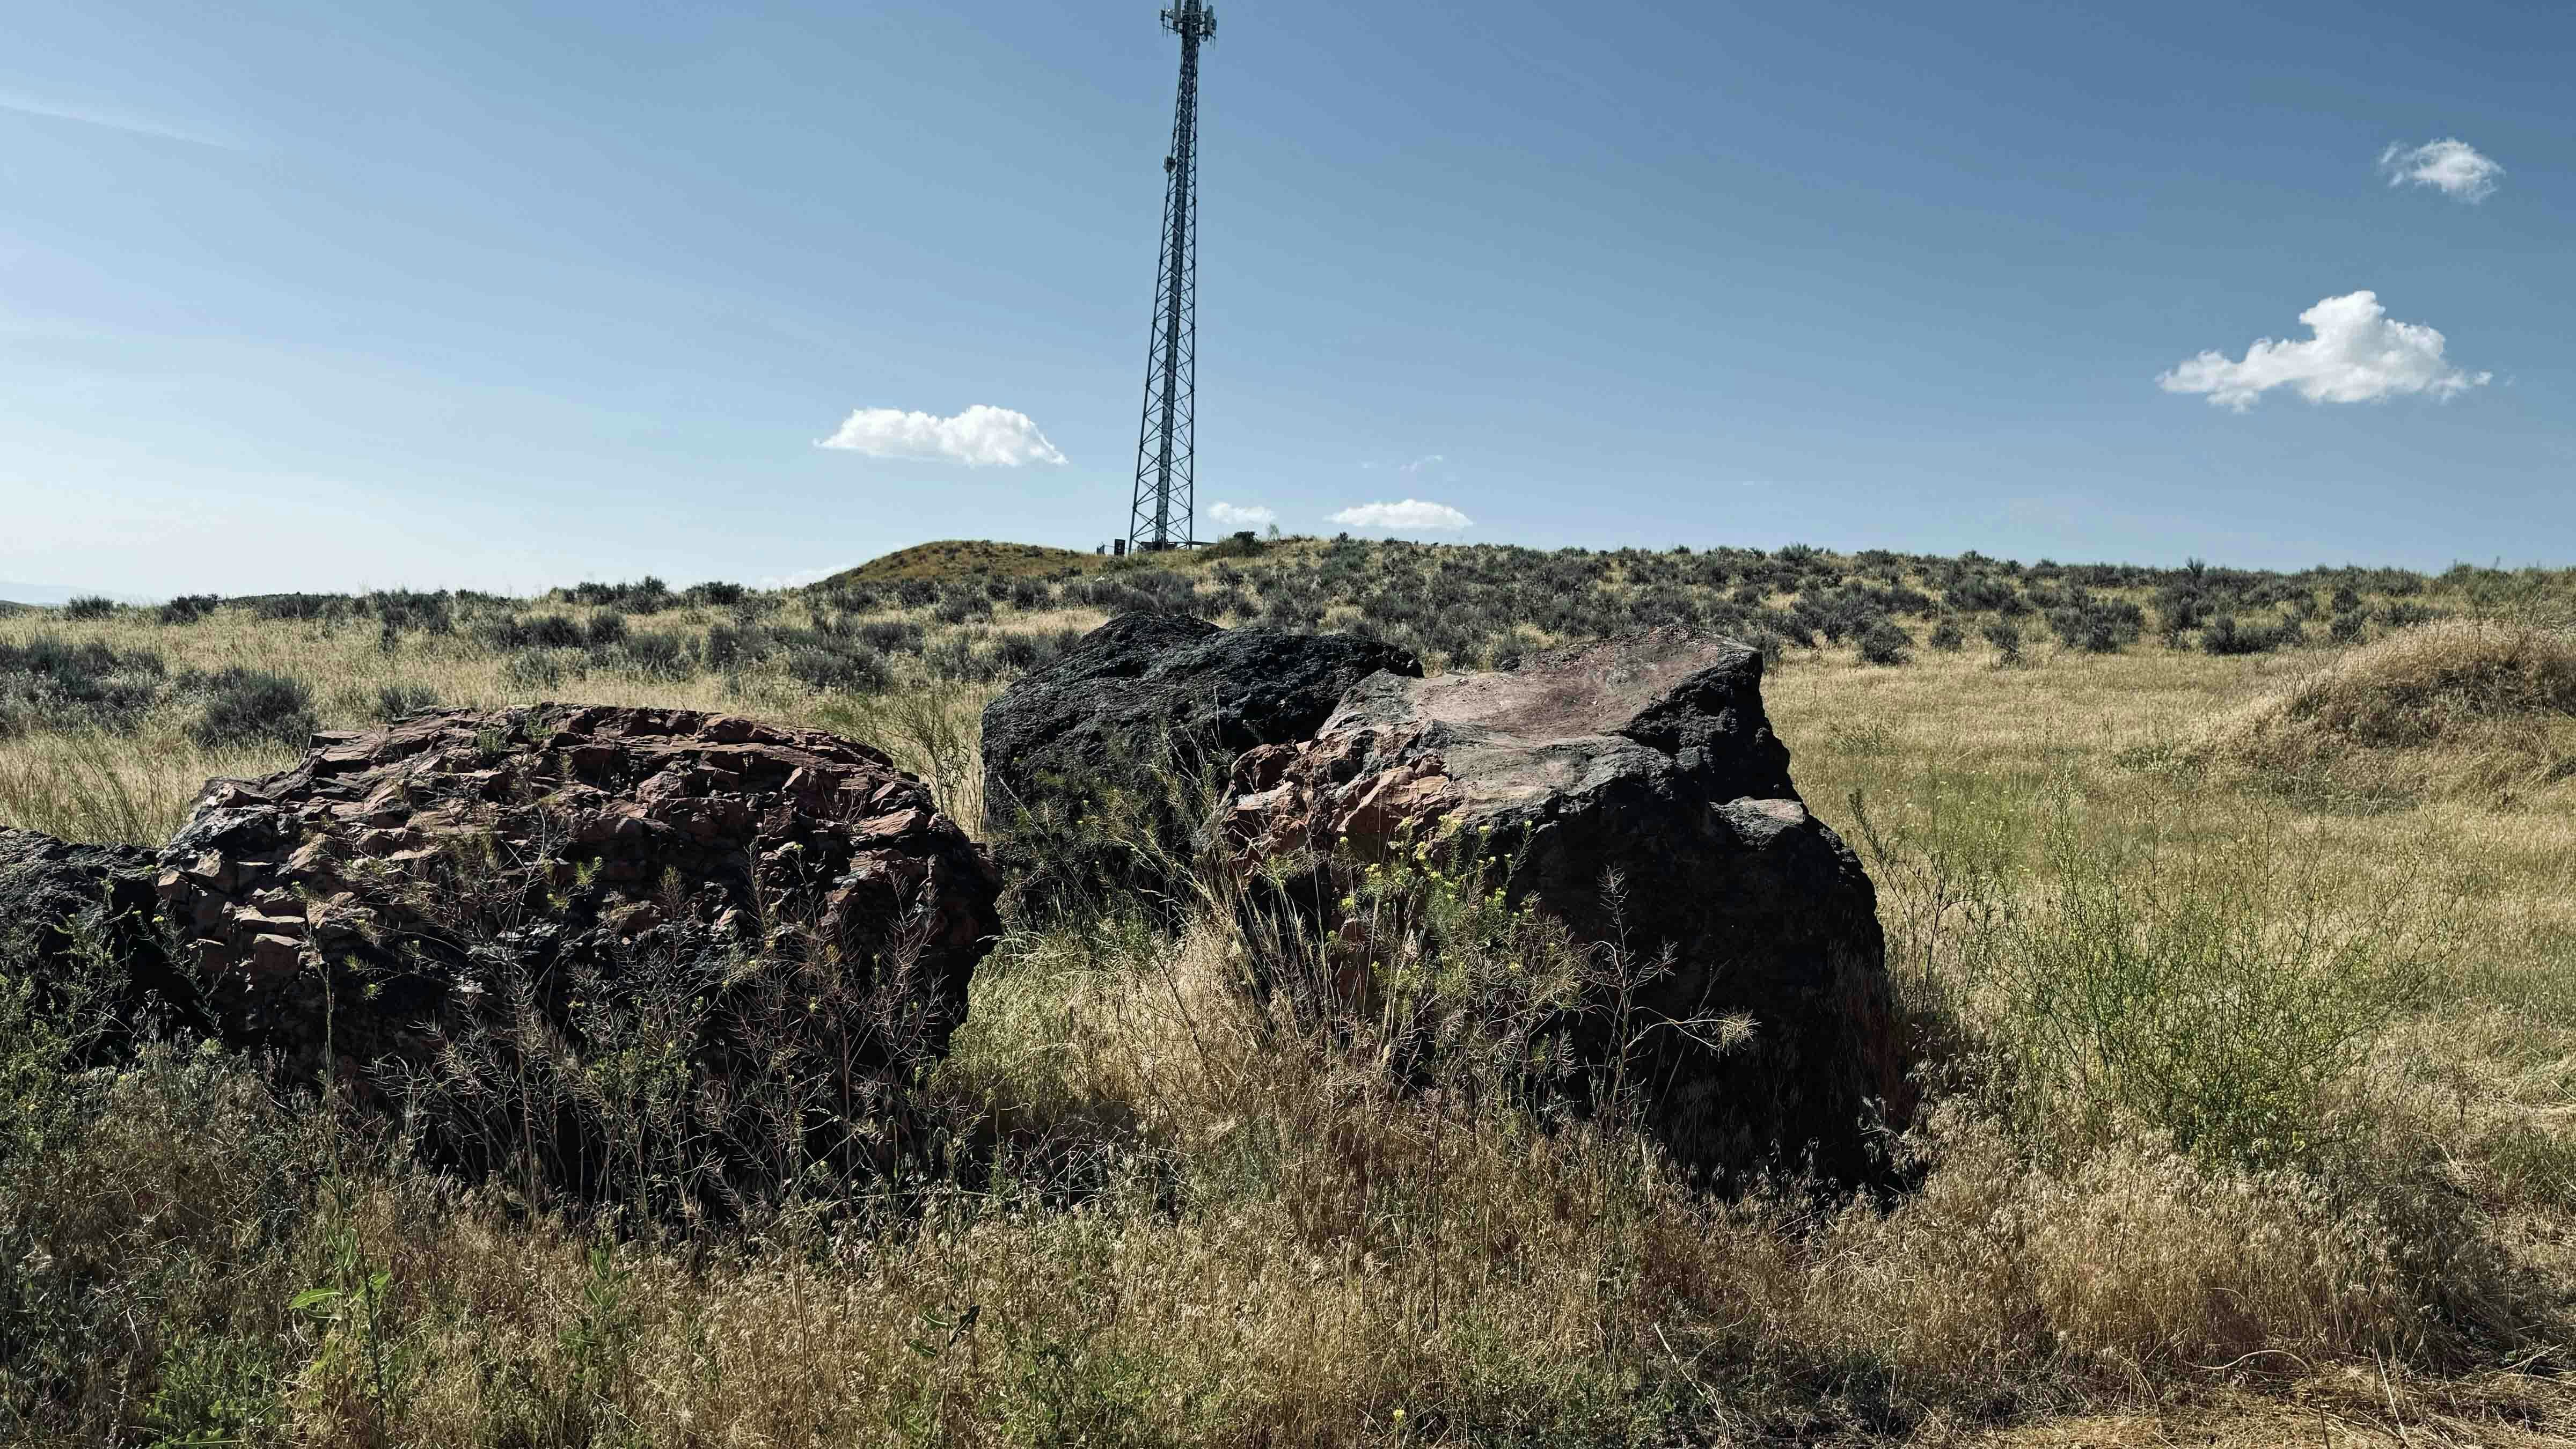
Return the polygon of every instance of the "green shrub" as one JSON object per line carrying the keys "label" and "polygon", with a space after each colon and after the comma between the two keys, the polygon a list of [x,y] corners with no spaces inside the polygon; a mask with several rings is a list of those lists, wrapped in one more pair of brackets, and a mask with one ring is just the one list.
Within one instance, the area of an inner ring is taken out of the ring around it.
{"label": "green shrub", "polygon": [[595,606],[611,606],[629,613],[648,615],[673,607],[677,600],[660,578],[648,575],[638,581],[615,583],[584,582],[567,591],[559,591],[558,597],[568,596],[573,602]]}
{"label": "green shrub", "polygon": [[2079,588],[2068,591],[2063,602],[2047,611],[2047,623],[2066,646],[2092,653],[2115,653],[2137,641],[2144,629],[2144,611],[2137,605],[2124,600],[2104,600]]}
{"label": "green shrub", "polygon": [[297,679],[261,670],[231,666],[196,683],[206,700],[190,734],[200,745],[210,748],[268,743],[301,745],[320,728],[309,689]]}
{"label": "green shrub", "polygon": [[578,678],[582,656],[555,650],[531,650],[514,653],[503,662],[502,675],[505,682],[521,688],[550,689],[560,684],[568,673]]}
{"label": "green shrub", "polygon": [[857,626],[853,637],[877,651],[887,654],[909,653],[917,655],[923,652],[927,633],[920,624],[911,621],[893,620],[868,622]]}
{"label": "green shrub", "polygon": [[2240,624],[2233,616],[2222,614],[2210,620],[2201,631],[2202,652],[2215,656],[2247,655],[2266,652],[2302,641],[2303,632],[2298,623],[2285,621],[2269,627],[2259,624]]}
{"label": "green shrub", "polygon": [[2408,901],[2363,899],[2329,879],[2323,851],[2260,837],[2172,852],[2152,836],[2116,844],[2091,834],[2070,802],[2059,800],[2042,827],[2039,903],[2004,902],[1996,928],[1980,937],[1978,958],[2005,1003],[1994,1028],[2014,1111],[2030,1139],[2082,1152],[2144,1125],[2206,1163],[2261,1167],[2317,1164],[2350,1119],[2336,1110],[2376,1035],[2421,996],[2431,971]]}
{"label": "green shrub", "polygon": [[134,729],[162,697],[164,665],[160,655],[148,649],[118,653],[96,641],[73,644],[54,634],[38,634],[22,646],[0,642],[0,738],[33,730],[71,730],[94,728],[123,732]]}
{"label": "green shrub", "polygon": [[696,672],[696,656],[691,640],[677,633],[668,631],[645,631],[628,635],[605,656],[608,663],[651,677],[676,680],[692,677]]}
{"label": "green shrub", "polygon": [[1047,633],[1009,633],[1001,635],[995,645],[995,658],[1009,671],[1024,673],[1044,668],[1054,663],[1078,644],[1084,631],[1072,629],[1061,629]]}
{"label": "green shrub", "polygon": [[235,602],[249,606],[256,616],[264,620],[316,620],[337,618],[348,610],[354,602],[344,595],[287,593],[260,596]]}
{"label": "green shrub", "polygon": [[115,602],[103,596],[87,595],[72,597],[63,607],[63,615],[69,620],[88,621],[103,619],[111,616],[116,608]]}
{"label": "green shrub", "polygon": [[526,621],[524,637],[528,645],[541,648],[578,647],[586,642],[587,634],[583,627],[567,615],[550,614],[537,616]]}
{"label": "green shrub", "polygon": [[207,594],[178,596],[159,607],[155,620],[162,625],[183,625],[195,623],[204,618],[222,603],[218,595]]}
{"label": "green shrub", "polygon": [[373,592],[360,602],[379,617],[384,636],[389,640],[404,632],[450,633],[454,626],[450,596],[444,593],[425,593],[406,590]]}
{"label": "green shrub", "polygon": [[941,598],[933,610],[934,618],[944,624],[955,625],[974,620],[990,619],[994,612],[992,601],[979,592],[953,592]]}
{"label": "green shrub", "polygon": [[960,631],[949,633],[931,642],[923,653],[925,666],[934,678],[952,682],[977,683],[988,681],[1001,673],[999,662],[979,631]]}
{"label": "green shrub", "polygon": [[726,671],[737,670],[766,658],[776,646],[765,630],[758,627],[719,623],[709,627],[701,648],[701,657],[709,670]]}
{"label": "green shrub", "polygon": [[893,672],[885,657],[862,643],[836,648],[809,646],[796,648],[787,655],[786,668],[791,677],[817,690],[852,692],[872,692],[887,688],[893,683]]}
{"label": "green shrub", "polygon": [[395,683],[379,686],[371,702],[372,712],[377,719],[391,721],[416,713],[436,708],[442,703],[436,691],[426,686]]}
{"label": "green shrub", "polygon": [[1862,632],[1858,643],[1859,657],[1865,663],[1887,666],[1898,666],[1909,662],[1913,639],[1902,627],[1887,619],[1880,619]]}

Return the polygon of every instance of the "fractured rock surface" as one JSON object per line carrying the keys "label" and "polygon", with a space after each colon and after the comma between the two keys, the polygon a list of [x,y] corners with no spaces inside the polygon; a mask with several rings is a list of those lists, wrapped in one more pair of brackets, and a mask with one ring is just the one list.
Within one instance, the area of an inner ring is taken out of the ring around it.
{"label": "fractured rock surface", "polygon": [[106,993],[95,1005],[118,1027],[135,1027],[154,998],[181,1023],[192,1024],[193,984],[173,970],[153,924],[155,863],[152,851],[137,846],[76,844],[30,830],[0,827],[0,943],[15,948],[34,971],[37,989],[50,998],[63,989],[76,972],[91,976],[88,986]]}
{"label": "fractured rock surface", "polygon": [[[1063,888],[1170,890],[1171,864],[1188,862],[1205,803],[1174,798],[1202,771],[1218,779],[1242,750],[1305,739],[1330,715],[1346,690],[1374,673],[1419,677],[1422,664],[1408,650],[1351,636],[1302,634],[1261,628],[1227,630],[1186,616],[1128,615],[1102,625],[1053,666],[1020,678],[988,706],[983,721],[988,830],[1000,835],[1016,877],[1042,901]],[[1098,855],[1072,828],[1112,794],[1124,796],[1137,847]]]}
{"label": "fractured rock surface", "polygon": [[[1673,961],[1636,996],[1652,1124],[1683,1163],[1724,1173],[1780,1162],[1848,1181],[1874,1176],[1871,1123],[1902,1123],[1912,1103],[1872,887],[1853,851],[1804,808],[1762,704],[1760,653],[1730,641],[1668,631],[1538,656],[1515,671],[1405,678],[1383,673],[1357,683],[1311,741],[1255,747],[1236,760],[1215,846],[1239,879],[1304,870],[1309,905],[1327,911],[1356,865],[1426,841],[1468,842],[1501,872],[1506,893],[1562,920],[1581,941],[1622,944],[1633,962]],[[1653,1023],[1749,1016],[1751,1041],[1720,1050],[1703,1031],[1652,1030]],[[1575,1029],[1578,1046],[1597,1061],[1609,1053],[1606,1003],[1595,1003]],[[1615,872],[1624,901],[1616,911],[1603,883]]]}
{"label": "fractured rock surface", "polygon": [[158,860],[157,897],[179,932],[206,1011],[228,1041],[283,1050],[291,1065],[319,1066],[326,1037],[342,1068],[428,1058],[441,1031],[498,1008],[510,981],[536,982],[541,1010],[564,1015],[545,987],[574,966],[611,975],[640,960],[759,958],[761,945],[791,922],[828,944],[854,972],[904,964],[937,1046],[963,1012],[969,975],[996,937],[999,882],[985,853],[934,807],[927,789],[875,750],[820,732],[681,710],[543,705],[499,712],[429,711],[371,731],[323,735],[299,765],[262,781],[214,780]]}

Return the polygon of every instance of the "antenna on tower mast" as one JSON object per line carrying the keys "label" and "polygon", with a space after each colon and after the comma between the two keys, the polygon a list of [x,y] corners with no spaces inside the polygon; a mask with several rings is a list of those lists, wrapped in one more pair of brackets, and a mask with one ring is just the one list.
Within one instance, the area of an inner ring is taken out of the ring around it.
{"label": "antenna on tower mast", "polygon": [[1163,161],[1167,176],[1153,329],[1127,542],[1131,550],[1157,551],[1194,544],[1194,374],[1197,229],[1195,199],[1199,54],[1202,42],[1214,36],[1215,10],[1201,0],[1183,0],[1160,13],[1161,24],[1181,38],[1179,82],[1171,147]]}

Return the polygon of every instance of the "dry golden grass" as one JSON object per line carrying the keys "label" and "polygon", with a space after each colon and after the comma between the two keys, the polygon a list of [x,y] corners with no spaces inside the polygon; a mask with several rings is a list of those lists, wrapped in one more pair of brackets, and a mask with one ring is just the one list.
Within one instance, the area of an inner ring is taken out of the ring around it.
{"label": "dry golden grass", "polygon": [[2197,749],[2225,768],[2295,789],[2382,798],[2432,793],[2470,796],[2491,804],[2529,803],[2542,794],[2562,803],[2576,771],[2576,632],[2518,621],[2451,618],[2408,629],[2344,655],[2287,687],[2215,721]]}
{"label": "dry golden grass", "polygon": [[[1720,1203],[1690,1192],[1616,1123],[1544,1131],[1506,1103],[1394,1089],[1361,1039],[1322,1043],[1282,1029],[1233,988],[1239,943],[1208,923],[1175,940],[1115,922],[1026,926],[977,975],[971,1017],[927,1091],[970,1147],[893,1209],[785,1216],[738,1232],[628,1236],[445,1183],[363,1146],[310,1107],[269,1102],[240,1063],[156,1057],[113,1083],[0,1074],[43,1137],[0,1138],[0,1254],[21,1276],[0,1298],[1,1335],[41,1325],[84,1387],[74,1409],[15,1422],[26,1442],[179,1442],[178,1429],[288,1444],[1641,1444],[1764,1441],[1956,1444],[2542,1444],[2576,1439],[2576,1398],[2563,1389],[2576,1306],[2576,814],[2557,791],[2438,790],[2333,810],[2170,760],[2223,719],[2349,719],[2461,660],[2532,661],[2471,625],[2353,650],[2219,658],[2147,642],[2110,656],[2038,648],[2017,668],[1980,646],[1878,669],[1841,650],[1792,652],[1765,690],[1803,791],[1870,861],[1906,998],[1934,1033],[1933,1109],[1912,1143],[1922,1183],[1893,1204],[1819,1205],[1793,1190]],[[2390,911],[2406,979],[2276,1162],[2193,1148],[2125,1097],[2055,1119],[2021,1111],[2014,994],[2048,933],[2089,929],[2069,912],[2069,858],[2198,908],[2250,903],[2272,913],[2249,936],[2285,968],[2323,960]],[[0,641],[48,631],[165,653],[173,669],[256,663],[311,680],[327,726],[358,722],[387,683],[495,706],[549,695],[745,712],[833,728],[884,744],[972,821],[980,684],[840,696],[773,673],[674,680],[600,672],[538,692],[472,640],[251,621],[227,611],[193,626],[0,618]],[[207,753],[157,715],[132,736],[30,734],[0,742],[0,821],[142,840],[167,830],[205,774],[275,768],[291,749]],[[2450,780],[2438,757],[2488,727],[2439,688],[2403,708],[2441,723],[2415,743],[2360,746]],[[1056,628],[1070,616],[1004,614],[994,627]]]}

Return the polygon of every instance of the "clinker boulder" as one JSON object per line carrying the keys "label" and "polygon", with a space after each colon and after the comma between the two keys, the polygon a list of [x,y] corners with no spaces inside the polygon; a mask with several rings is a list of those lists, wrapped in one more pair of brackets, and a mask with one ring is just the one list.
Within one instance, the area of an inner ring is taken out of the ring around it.
{"label": "clinker boulder", "polygon": [[[1248,749],[1306,739],[1329,716],[1347,689],[1374,673],[1419,677],[1421,662],[1407,649],[1352,636],[1303,634],[1263,628],[1223,629],[1195,618],[1141,614],[1120,617],[1092,632],[1058,663],[1017,680],[985,710],[986,818],[1024,899],[1043,907],[1132,892],[1167,898],[1178,890],[1204,819],[1205,795],[1193,793],[1198,780],[1222,781],[1235,756]],[[1113,817],[1115,838],[1103,838],[1103,815]]]}
{"label": "clinker boulder", "polygon": [[238,1044],[278,1050],[301,1073],[321,1067],[326,1040],[340,1073],[366,1080],[388,1062],[418,1067],[435,1054],[440,1034],[467,1027],[534,982],[537,1007],[571,1031],[566,1005],[547,992],[571,973],[612,981],[633,962],[733,960],[754,974],[777,933],[795,929],[862,973],[899,963],[937,1048],[964,1009],[969,975],[996,937],[999,881],[986,854],[935,808],[928,790],[875,750],[825,733],[685,710],[543,705],[497,712],[436,710],[363,732],[322,735],[299,765],[261,781],[214,780],[159,859],[158,900],[185,943],[183,964],[219,1034]]}
{"label": "clinker boulder", "polygon": [[[1662,632],[1539,656],[1513,671],[1409,679],[1383,673],[1356,684],[1312,741],[1251,749],[1236,761],[1214,848],[1242,882],[1290,880],[1309,909],[1330,913],[1356,867],[1439,840],[1481,856],[1510,897],[1561,919],[1582,942],[1620,944],[1633,964],[1672,963],[1639,992],[1626,1048],[1647,1073],[1650,1122],[1683,1163],[1721,1176],[1780,1165],[1851,1182],[1881,1175],[1876,1128],[1901,1125],[1913,1104],[1871,884],[1853,852],[1803,805],[1761,702],[1762,655],[1741,643]],[[1612,1050],[1609,1002],[1594,1002],[1572,1026],[1577,1047],[1596,1061]],[[1708,1030],[1655,1030],[1655,1023],[1749,1017],[1750,1041],[1724,1045]]]}
{"label": "clinker boulder", "polygon": [[173,969],[155,924],[155,859],[151,850],[132,845],[71,843],[31,830],[0,827],[0,961],[30,967],[39,1000],[52,1005],[74,991],[91,995],[87,1025],[98,1029],[101,1049],[114,1047],[148,1026],[196,1026],[194,984]]}

